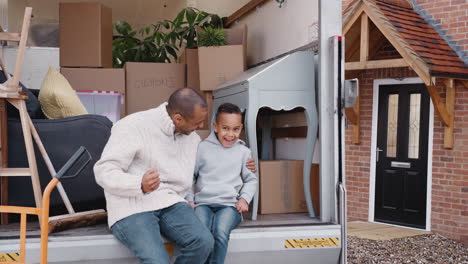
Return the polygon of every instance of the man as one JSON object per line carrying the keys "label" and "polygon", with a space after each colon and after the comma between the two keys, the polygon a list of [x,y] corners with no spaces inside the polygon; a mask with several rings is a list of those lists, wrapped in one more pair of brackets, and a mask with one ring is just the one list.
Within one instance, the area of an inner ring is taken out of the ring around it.
{"label": "man", "polygon": [[[184,88],[175,91],[170,97],[167,103],[163,103],[159,107],[130,115],[119,121],[113,126],[111,135],[99,161],[95,165],[94,170],[97,183],[104,188],[107,203],[108,223],[113,234],[134,253],[143,264],[162,263],[169,263],[169,258],[164,246],[161,234],[174,242],[182,249],[175,263],[204,263],[212,250],[214,242],[210,232],[195,215],[192,208],[184,199],[192,184],[196,153],[200,138],[194,131],[202,127],[207,114],[207,104],[203,97],[190,88]],[[252,159],[248,167],[254,169]]]}

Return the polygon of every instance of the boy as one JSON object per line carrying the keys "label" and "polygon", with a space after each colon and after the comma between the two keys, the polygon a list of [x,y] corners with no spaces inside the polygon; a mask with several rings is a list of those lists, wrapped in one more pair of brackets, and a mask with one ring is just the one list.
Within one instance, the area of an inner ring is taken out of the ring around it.
{"label": "boy", "polygon": [[220,106],[216,114],[216,119],[213,124],[214,130],[207,139],[200,143],[197,153],[194,178],[198,190],[195,195],[191,194],[186,198],[195,209],[195,213],[200,219],[211,231],[215,240],[215,245],[207,263],[223,263],[226,255],[230,233],[241,221],[241,213],[248,211],[248,206],[257,190],[258,181],[256,175],[245,167],[246,161],[251,157],[251,152],[239,138],[242,128],[242,118],[240,108],[234,104],[226,103]]}

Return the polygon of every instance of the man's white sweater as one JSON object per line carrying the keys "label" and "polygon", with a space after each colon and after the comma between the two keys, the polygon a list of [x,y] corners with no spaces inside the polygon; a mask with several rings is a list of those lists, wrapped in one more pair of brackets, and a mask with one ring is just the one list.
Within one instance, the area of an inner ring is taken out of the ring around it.
{"label": "man's white sweater", "polygon": [[[101,158],[94,166],[94,171],[97,183],[104,189],[107,204],[108,218],[108,223],[110,227],[116,222],[126,217],[137,213],[162,209],[183,201],[192,183],[197,147],[201,138],[195,133],[184,135],[175,133],[175,127],[166,109],[167,103],[162,103],[159,107],[130,115],[119,121],[113,126],[110,138],[103,151]],[[146,171],[152,168],[156,169],[160,174],[161,183],[158,189],[149,193],[143,193],[141,187],[142,178]]]}

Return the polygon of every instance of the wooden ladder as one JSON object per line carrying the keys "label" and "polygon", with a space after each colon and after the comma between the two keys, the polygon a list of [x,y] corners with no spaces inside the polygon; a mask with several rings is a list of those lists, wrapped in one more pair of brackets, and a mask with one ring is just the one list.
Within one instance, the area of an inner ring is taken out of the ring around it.
{"label": "wooden ladder", "polygon": [[[0,32],[0,40],[10,41],[19,43],[15,66],[14,75],[10,76],[0,56],[0,65],[7,79],[5,83],[0,83],[0,135],[1,139],[0,180],[1,189],[0,201],[1,205],[8,205],[8,177],[15,176],[27,176],[31,177],[36,207],[40,208],[42,203],[42,196],[37,167],[36,160],[31,132],[34,128],[32,128],[32,122],[28,114],[25,101],[29,97],[22,92],[19,83],[22,67],[24,55],[32,14],[32,8],[26,6],[21,33],[10,33]],[[7,138],[7,124],[6,101],[10,103],[17,108],[19,112],[24,139],[29,168],[8,168],[7,163],[8,163]],[[1,223],[4,224],[8,223],[7,214],[1,215]]]}

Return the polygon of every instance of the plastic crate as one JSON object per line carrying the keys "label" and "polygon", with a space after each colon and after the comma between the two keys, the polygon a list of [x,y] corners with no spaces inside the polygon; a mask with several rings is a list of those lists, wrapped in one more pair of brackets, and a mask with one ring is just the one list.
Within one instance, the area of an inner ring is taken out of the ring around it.
{"label": "plastic crate", "polygon": [[89,114],[93,114],[102,115],[107,117],[114,123],[120,119],[120,112],[122,96],[120,93],[112,91],[77,91],[77,94],[83,104],[87,110]]}

